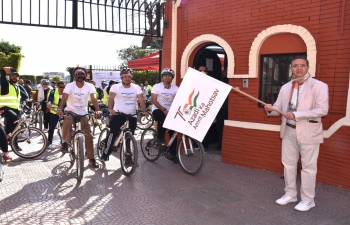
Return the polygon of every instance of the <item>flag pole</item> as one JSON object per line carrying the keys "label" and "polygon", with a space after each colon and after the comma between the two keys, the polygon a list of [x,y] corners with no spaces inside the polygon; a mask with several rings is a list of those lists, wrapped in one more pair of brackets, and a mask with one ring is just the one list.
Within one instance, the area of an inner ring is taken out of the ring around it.
{"label": "flag pole", "polygon": [[[240,93],[245,96],[251,99],[260,103],[265,106],[267,103],[264,102],[244,92],[240,90],[239,91],[239,87],[232,87],[232,91],[233,90]],[[283,115],[285,114],[281,111],[275,108],[275,111]]]}

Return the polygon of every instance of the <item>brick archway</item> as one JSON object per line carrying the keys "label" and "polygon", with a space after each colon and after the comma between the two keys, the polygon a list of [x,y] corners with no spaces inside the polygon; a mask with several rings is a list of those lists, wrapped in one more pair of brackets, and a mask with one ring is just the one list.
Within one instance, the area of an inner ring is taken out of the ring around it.
{"label": "brick archway", "polygon": [[297,34],[302,38],[306,45],[307,51],[307,57],[310,63],[310,67],[309,72],[314,78],[316,70],[316,44],[315,40],[309,31],[305,27],[289,24],[284,25],[278,25],[270,27],[264,30],[257,35],[253,42],[250,50],[249,59],[249,74],[245,75],[241,75],[227,76],[230,78],[258,78],[258,68],[259,52],[261,47],[265,40],[271,36],[278,34],[287,33]]}
{"label": "brick archway", "polygon": [[222,47],[225,51],[226,52],[228,61],[233,63],[229,63],[227,69],[227,73],[229,74],[233,74],[234,72],[234,65],[235,67],[234,58],[234,54],[230,46],[225,40],[218,36],[211,34],[204,34],[193,39],[186,47],[182,55],[181,60],[180,73],[181,71],[181,78],[183,78],[185,74],[188,67],[188,62],[191,54],[196,47],[204,43],[208,43],[212,42],[216,43]]}

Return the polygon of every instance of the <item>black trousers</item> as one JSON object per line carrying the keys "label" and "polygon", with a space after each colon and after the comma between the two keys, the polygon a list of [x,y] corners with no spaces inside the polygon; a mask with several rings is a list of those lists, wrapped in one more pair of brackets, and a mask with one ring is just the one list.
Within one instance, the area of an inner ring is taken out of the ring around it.
{"label": "black trousers", "polygon": [[55,129],[57,124],[59,120],[59,117],[55,114],[50,113],[49,119],[50,119],[49,125],[48,138],[48,142],[52,142],[53,138],[54,130]]}
{"label": "black trousers", "polygon": [[14,124],[14,122],[20,118],[20,114],[19,110],[6,107],[3,107],[4,111],[2,115],[5,119],[5,130],[6,134],[8,134],[12,133],[15,128],[17,124]]}
{"label": "black trousers", "polygon": [[1,124],[0,127],[0,147],[3,153],[4,152],[8,152],[8,143],[6,134],[5,129]]}
{"label": "black trousers", "polygon": [[43,112],[43,116],[44,122],[43,120],[44,124],[44,128],[47,129],[49,128],[50,117],[50,113],[48,112],[46,112],[46,103],[47,102],[41,104],[41,105]]}
{"label": "black trousers", "polygon": [[[105,146],[102,153],[110,155],[113,145],[120,132],[120,127],[124,124],[126,120],[126,116],[124,115],[113,115],[110,121],[110,132],[105,142]],[[135,117],[131,117],[129,120],[129,127],[132,131],[132,134],[134,134],[136,128],[137,120]]]}
{"label": "black trousers", "polygon": [[[158,134],[157,138],[163,140],[164,140],[166,130],[163,126],[166,117],[165,114],[159,109],[157,109],[152,112],[155,121],[158,121],[158,126],[157,128]],[[174,156],[176,155],[177,138],[175,138],[175,139],[171,146],[170,147],[170,154]],[[174,131],[170,130],[169,131],[170,138],[173,135]]]}

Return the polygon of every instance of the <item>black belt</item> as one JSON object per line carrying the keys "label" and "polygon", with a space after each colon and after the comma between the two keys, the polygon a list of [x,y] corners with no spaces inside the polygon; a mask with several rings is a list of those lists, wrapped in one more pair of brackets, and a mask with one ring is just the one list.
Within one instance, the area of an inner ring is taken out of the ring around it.
{"label": "black belt", "polygon": [[296,125],[291,125],[293,124],[286,123],[286,125],[294,129],[296,128]]}

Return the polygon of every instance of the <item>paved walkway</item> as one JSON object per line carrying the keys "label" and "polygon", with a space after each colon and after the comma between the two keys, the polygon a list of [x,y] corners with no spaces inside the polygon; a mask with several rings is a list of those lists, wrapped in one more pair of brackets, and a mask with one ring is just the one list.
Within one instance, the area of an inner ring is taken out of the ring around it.
{"label": "paved walkway", "polygon": [[88,168],[86,159],[84,178],[80,185],[74,177],[74,169],[69,169],[70,164],[68,156],[61,157],[59,150],[49,150],[36,160],[25,160],[17,158],[11,163],[4,166],[5,176],[4,181],[0,183],[0,224],[7,224],[163,224],[264,224],[272,225],[311,224],[323,225],[334,224],[350,224],[350,191],[318,183],[316,187],[316,207],[307,212],[299,212],[292,209],[297,203],[280,206],[273,202],[283,194],[284,183],[279,174],[271,172],[246,168],[222,163],[218,152],[210,148],[204,167],[201,173],[195,176],[186,175],[179,166],[162,157],[155,163],[146,161],[139,151],[139,166],[134,174],[130,177],[125,177],[122,173],[119,162],[115,156],[107,163],[105,168],[95,169]]}

